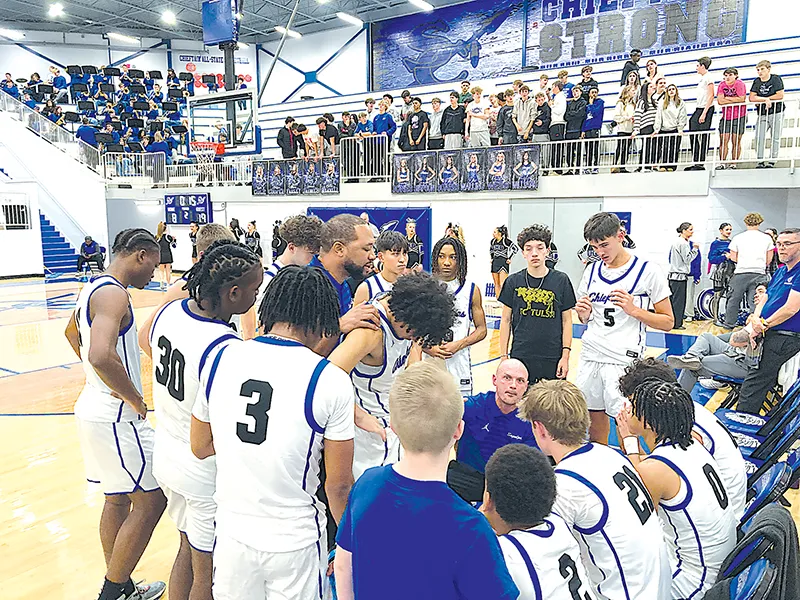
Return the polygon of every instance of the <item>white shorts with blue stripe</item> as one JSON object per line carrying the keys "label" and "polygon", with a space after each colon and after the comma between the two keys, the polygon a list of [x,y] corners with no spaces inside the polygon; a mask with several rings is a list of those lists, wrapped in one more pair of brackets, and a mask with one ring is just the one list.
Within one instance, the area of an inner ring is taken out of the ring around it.
{"label": "white shorts with blue stripe", "polygon": [[402,456],[402,449],[399,438],[390,427],[385,427],[386,442],[376,433],[367,432],[357,427],[355,428],[353,470],[354,481],[358,479],[368,468],[393,464],[399,461]]}
{"label": "white shorts with blue stripe", "polygon": [[105,495],[127,494],[139,491],[148,492],[160,488],[152,473],[152,462],[154,442],[154,430],[146,420],[126,421],[115,423],[86,421],[76,417],[80,442],[88,481],[99,485]]}

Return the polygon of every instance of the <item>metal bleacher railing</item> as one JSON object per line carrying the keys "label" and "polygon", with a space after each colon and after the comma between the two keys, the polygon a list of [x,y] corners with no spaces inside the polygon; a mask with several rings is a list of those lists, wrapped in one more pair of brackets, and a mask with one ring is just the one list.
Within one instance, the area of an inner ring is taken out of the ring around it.
{"label": "metal bleacher railing", "polygon": [[0,93],[0,110],[8,114],[13,118],[23,124],[31,131],[50,143],[72,158],[86,165],[94,171],[99,172],[100,162],[100,153],[97,149],[77,138],[71,132],[48,119],[6,93]]}

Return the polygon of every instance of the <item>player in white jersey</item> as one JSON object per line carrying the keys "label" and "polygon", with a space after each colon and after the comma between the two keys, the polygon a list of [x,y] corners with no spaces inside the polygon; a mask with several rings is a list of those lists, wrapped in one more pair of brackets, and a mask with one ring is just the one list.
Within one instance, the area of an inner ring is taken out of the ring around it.
{"label": "player in white jersey", "polygon": [[555,460],[557,494],[553,511],[562,517],[573,532],[581,549],[582,561],[596,597],[601,600],[660,600],[669,588],[668,561],[658,519],[646,487],[629,460],[616,451],[603,445],[585,441],[589,423],[589,415],[584,397],[576,386],[563,380],[543,380],[530,388],[519,406],[519,417],[531,423],[536,441],[543,452]]}
{"label": "player in white jersey", "polygon": [[[737,520],[743,516],[747,499],[747,475],[745,461],[732,435],[711,411],[694,401],[694,412],[693,437],[702,444],[715,459],[720,477]],[[621,392],[630,400],[636,388],[649,378],[654,378],[671,383],[677,383],[675,371],[662,361],[652,358],[646,358],[635,361],[627,367],[619,383]]]}
{"label": "player in white jersey", "polygon": [[376,240],[375,245],[378,260],[381,266],[381,271],[366,278],[357,288],[352,302],[357,305],[370,300],[377,295],[390,291],[397,279],[405,273],[408,260],[408,240],[403,234],[392,230],[388,230],[381,233]]}
{"label": "player in white jersey", "polygon": [[323,338],[339,334],[339,306],[332,284],[318,268],[290,266],[281,270],[268,288],[258,315],[268,334],[249,341],[226,344],[206,362],[200,381],[200,393],[194,407],[191,430],[192,451],[199,459],[216,454],[217,470],[215,500],[217,504],[213,595],[215,600],[262,600],[269,598],[322,599],[325,591],[327,554],[325,506],[314,496],[319,486],[320,459],[323,448],[326,476],[325,488],[335,522],[341,518],[352,482],[353,430],[353,387],[347,375],[311,350]]}
{"label": "player in white jersey", "polygon": [[537,449],[521,444],[511,444],[500,448],[493,454],[486,467],[486,489],[481,509],[497,533],[509,572],[520,591],[519,600],[567,600],[591,598],[587,576],[582,563],[578,544],[564,520],[557,514],[551,512],[556,495],[556,482],[554,472],[547,458]]}
{"label": "player in white jersey", "polygon": [[[670,564],[672,570],[671,599],[702,598],[715,582],[722,563],[737,544],[736,528],[738,524],[714,459],[701,443],[693,439],[694,405],[689,394],[676,383],[670,383],[657,379],[648,379],[634,391],[631,408],[623,411],[617,416],[618,429],[626,452],[641,476],[656,506],[670,553]],[[651,450],[649,456],[641,452],[637,436],[642,436]]]}
{"label": "player in white jersey", "polygon": [[214,243],[205,251],[186,279],[186,286],[191,298],[169,302],[155,317],[150,334],[150,344],[156,356],[152,362],[153,396],[158,426],[156,430],[153,473],[168,500],[167,509],[180,534],[180,545],[169,582],[169,596],[174,599],[211,600],[212,558],[216,506],[213,500],[217,464],[212,457],[199,461],[192,453],[190,443],[191,413],[198,393],[200,373],[211,355],[223,344],[240,339],[229,323],[232,315],[246,313],[253,306],[263,275],[260,258],[245,246],[234,241],[222,240]]}
{"label": "player in white jersey", "polygon": [[427,350],[428,355],[444,359],[449,372],[454,376],[464,397],[472,396],[473,390],[473,381],[471,365],[470,347],[484,339],[487,334],[487,328],[480,290],[474,283],[467,280],[467,254],[463,243],[456,238],[446,237],[439,240],[432,249],[433,272],[439,279],[446,283],[448,290],[454,297],[457,316],[449,337],[444,343]]}
{"label": "player in white jersey", "polygon": [[105,502],[100,522],[100,535],[107,569],[99,600],[136,600],[156,598],[163,594],[165,585],[161,582],[139,588],[131,581],[131,576],[166,506],[166,500],[152,473],[153,430],[146,419],[147,407],[143,399],[139,354],[133,307],[126,287],[144,288],[151,280],[159,259],[158,245],[152,233],[142,229],[126,229],[117,234],[112,247],[113,257],[108,269],[83,287],[64,334],[83,364],[86,383],[75,405],[75,414],[88,481],[99,484],[105,495]]}
{"label": "player in white jersey", "polygon": [[631,254],[622,246],[625,235],[618,217],[612,213],[602,212],[594,215],[585,223],[584,236],[601,260],[587,265],[578,289],[575,309],[581,322],[588,325],[582,337],[582,346],[576,382],[586,398],[591,420],[589,432],[591,441],[607,444],[610,427],[609,416],[614,418],[626,402],[618,389],[618,381],[626,365],[643,354],[646,343],[646,327],[669,331],[674,323],[667,279],[656,265]]}
{"label": "player in white jersey", "polygon": [[[143,323],[139,331],[138,342],[140,347],[148,356],[152,358],[149,335],[151,330],[154,318],[165,305],[177,299],[187,299],[189,295],[185,288],[188,271],[184,275],[169,287],[160,304]],[[202,226],[197,234],[195,244],[199,259],[212,243],[219,240],[237,241],[230,229],[223,224],[211,223]],[[241,332],[241,328],[237,326],[237,330]]]}
{"label": "player in white jersey", "polygon": [[[365,328],[354,329],[330,355],[330,361],[351,374],[356,397],[355,418],[356,426],[353,471],[356,480],[367,468],[391,464],[399,460],[401,448],[396,434],[391,430],[388,403],[389,391],[395,378],[407,365],[421,358],[421,346],[431,346],[441,343],[450,330],[455,318],[453,298],[444,285],[426,273],[413,273],[399,278],[390,292],[371,301],[378,310],[380,318],[380,328],[376,330]],[[412,340],[420,342],[412,345]]]}

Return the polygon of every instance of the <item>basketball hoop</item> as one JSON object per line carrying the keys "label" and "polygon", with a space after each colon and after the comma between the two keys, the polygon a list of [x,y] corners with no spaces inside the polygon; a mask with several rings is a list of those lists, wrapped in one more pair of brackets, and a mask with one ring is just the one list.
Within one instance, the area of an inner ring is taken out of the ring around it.
{"label": "basketball hoop", "polygon": [[220,143],[204,141],[191,141],[190,147],[196,157],[196,161],[198,169],[198,183],[205,180],[213,180],[213,165],[215,156],[224,154],[224,144]]}

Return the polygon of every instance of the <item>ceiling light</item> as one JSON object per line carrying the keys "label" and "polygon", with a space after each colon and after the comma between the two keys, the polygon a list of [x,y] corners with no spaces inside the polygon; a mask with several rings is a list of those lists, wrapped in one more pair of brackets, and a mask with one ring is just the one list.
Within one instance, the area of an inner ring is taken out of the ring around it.
{"label": "ceiling light", "polygon": [[165,23],[173,26],[176,22],[176,16],[174,12],[170,10],[164,10],[161,15],[161,20]]}
{"label": "ceiling light", "polygon": [[[302,34],[296,31],[289,29],[288,32],[288,36],[292,37],[299,40],[302,36]],[[276,26],[275,31],[282,34],[287,33],[287,29],[281,26]]]}
{"label": "ceiling light", "polygon": [[363,21],[356,17],[346,13],[342,12],[337,12],[336,15],[339,19],[349,23],[360,27],[363,26]]}
{"label": "ceiling light", "polygon": [[106,34],[108,38],[116,40],[122,42],[130,44],[139,44],[140,40],[136,38],[114,32],[110,32]]}
{"label": "ceiling light", "polygon": [[64,14],[64,8],[62,4],[58,3],[55,3],[50,5],[48,12],[48,15],[52,18],[58,17]]}
{"label": "ceiling light", "polygon": [[408,0],[411,4],[427,12],[434,11],[434,6],[424,0]]}
{"label": "ceiling light", "polygon": [[331,0],[318,0],[318,3],[321,4],[325,4],[329,2]]}
{"label": "ceiling light", "polygon": [[25,34],[19,31],[8,29],[0,29],[0,36],[2,36],[14,40],[19,40],[24,38]]}
{"label": "ceiling light", "polygon": [[241,13],[236,13],[236,18],[241,21],[243,18],[243,14]]}

